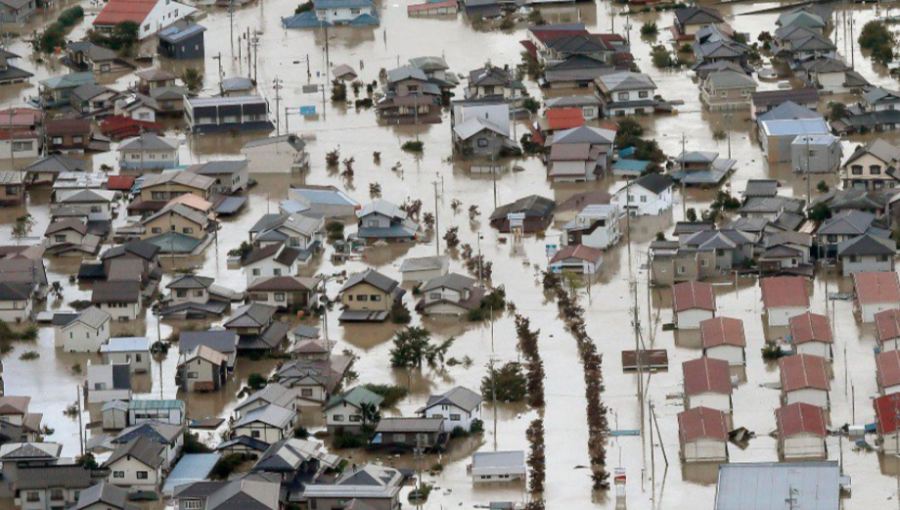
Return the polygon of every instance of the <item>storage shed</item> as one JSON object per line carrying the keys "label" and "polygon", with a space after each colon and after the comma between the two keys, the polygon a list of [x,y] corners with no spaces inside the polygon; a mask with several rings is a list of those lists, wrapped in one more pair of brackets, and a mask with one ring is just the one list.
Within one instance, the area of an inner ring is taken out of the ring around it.
{"label": "storage shed", "polygon": [[823,408],[801,402],[779,407],[775,412],[778,431],[779,451],[783,459],[788,460],[819,458],[827,458],[827,448],[826,441],[827,433]]}
{"label": "storage shed", "polygon": [[678,414],[680,449],[680,457],[685,462],[722,462],[728,460],[727,440],[728,436],[725,414],[718,410],[705,407],[696,407],[682,412]]}
{"label": "storage shed", "polygon": [[523,451],[499,451],[497,452],[477,452],[473,454],[472,463],[468,468],[474,482],[506,482],[526,479],[525,455]]}
{"label": "storage shed", "polygon": [[120,430],[128,427],[128,403],[120,400],[113,400],[104,404],[102,408],[102,426],[103,430]]}
{"label": "storage shed", "polygon": [[856,294],[855,303],[860,319],[863,323],[874,322],[876,314],[883,311],[900,308],[900,283],[896,272],[870,272],[868,273],[857,273],[853,275]]}
{"label": "storage shed", "polygon": [[702,321],[715,317],[716,307],[715,294],[711,285],[706,283],[691,281],[677,284],[673,288],[673,298],[674,320],[676,327],[680,329],[698,329]]}
{"label": "storage shed", "polygon": [[726,361],[733,366],[746,365],[746,341],[743,320],[725,317],[717,317],[702,321],[700,325],[701,339],[704,357]]}
{"label": "storage shed", "polygon": [[801,315],[790,318],[789,322],[791,337],[795,352],[799,354],[810,354],[822,357],[829,361],[833,360],[833,351],[832,346],[834,341],[828,318],[823,315],[808,312]]}
{"label": "storage shed", "polygon": [[830,386],[824,358],[818,356],[803,354],[797,354],[780,359],[780,377],[782,389],[782,402],[786,405],[802,402],[824,408],[828,408],[830,404],[829,395]]}
{"label": "storage shed", "polygon": [[732,386],[729,365],[727,361],[704,357],[683,363],[684,389],[685,408],[690,409],[698,407],[706,407],[728,413],[732,413]]}
{"label": "storage shed", "polygon": [[789,318],[808,312],[810,302],[807,287],[807,280],[801,277],[785,277],[762,278],[760,282],[764,307],[767,314],[769,326],[789,326]]}

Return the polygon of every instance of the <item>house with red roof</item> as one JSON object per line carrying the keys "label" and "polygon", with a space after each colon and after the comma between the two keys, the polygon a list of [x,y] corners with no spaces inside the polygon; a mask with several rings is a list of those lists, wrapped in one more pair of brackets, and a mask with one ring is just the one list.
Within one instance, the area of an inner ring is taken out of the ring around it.
{"label": "house with red roof", "polygon": [[704,357],[683,363],[684,391],[685,408],[707,407],[731,414],[732,410],[732,389],[730,370],[728,362]]}
{"label": "house with red roof", "polygon": [[780,375],[783,404],[787,405],[802,402],[828,409],[830,402],[829,396],[830,384],[825,359],[818,356],[802,354],[797,354],[780,359]]}
{"label": "house with red roof", "polygon": [[833,351],[832,346],[834,342],[829,320],[825,315],[807,313],[789,318],[790,336],[795,352],[801,354],[809,354],[822,357],[829,361],[833,360]]}
{"label": "house with red roof", "polygon": [[133,21],[139,25],[138,38],[141,40],[154,35],[162,29],[167,27],[182,19],[188,18],[195,13],[197,9],[173,0],[109,0],[94,20],[92,24],[95,30],[101,31],[111,31],[117,24],[127,21]]}
{"label": "house with red roof", "polygon": [[726,415],[718,410],[705,407],[697,407],[678,413],[680,456],[684,462],[723,462],[728,460],[727,439],[728,439]]}
{"label": "house with red roof", "polygon": [[876,357],[876,378],[880,394],[888,394],[900,392],[900,351],[895,351],[880,352]]}
{"label": "house with red roof", "polygon": [[714,359],[724,360],[731,366],[741,366],[746,364],[746,339],[742,320],[725,317],[717,317],[705,320],[700,323],[701,342],[704,356]]}
{"label": "house with red roof", "polygon": [[875,322],[875,314],[888,310],[900,308],[900,281],[896,272],[869,272],[853,274],[854,286],[856,292],[855,305],[856,311],[863,323]]}
{"label": "house with red roof", "polygon": [[900,404],[900,393],[893,393],[875,399],[873,402],[875,408],[876,418],[876,431],[881,441],[883,452],[888,455],[897,455],[900,450],[898,447],[898,438],[900,438]]}
{"label": "house with red roof", "polygon": [[700,282],[691,281],[677,284],[673,287],[673,297],[674,323],[678,329],[699,329],[702,321],[715,317],[716,307],[715,295],[711,284]]}
{"label": "house with red roof", "polygon": [[788,326],[790,318],[808,312],[810,304],[807,285],[807,280],[801,277],[784,277],[764,278],[760,280],[763,303],[767,314],[769,326]]}
{"label": "house with red roof", "polygon": [[891,350],[900,350],[900,320],[900,309],[892,309],[881,312],[875,314],[876,334],[880,349],[883,352]]}
{"label": "house with red roof", "polygon": [[779,452],[783,460],[791,460],[827,458],[827,450],[826,441],[827,433],[825,415],[823,408],[801,402],[779,407],[775,412],[778,435],[778,443]]}
{"label": "house with red roof", "polygon": [[593,274],[598,271],[602,263],[603,252],[599,249],[578,244],[566,246],[557,252],[550,261],[550,268],[551,272],[559,274],[567,270],[582,274]]}

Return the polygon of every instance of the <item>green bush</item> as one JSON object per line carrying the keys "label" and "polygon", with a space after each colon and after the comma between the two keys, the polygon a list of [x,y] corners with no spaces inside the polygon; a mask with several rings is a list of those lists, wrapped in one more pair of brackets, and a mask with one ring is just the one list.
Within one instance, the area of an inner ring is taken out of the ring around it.
{"label": "green bush", "polygon": [[212,449],[208,446],[200,441],[198,434],[189,432],[184,433],[184,439],[183,452],[187,454],[208,453],[212,452]]}
{"label": "green bush", "polygon": [[267,386],[268,382],[267,378],[260,374],[256,373],[252,373],[248,378],[248,385],[251,389],[255,390],[259,390]]}
{"label": "green bush", "polygon": [[393,407],[401,400],[407,396],[409,392],[408,388],[404,386],[385,384],[370,384],[362,385],[370,391],[380,396],[384,399],[381,404],[381,407]]}
{"label": "green bush", "polygon": [[214,480],[226,480],[245,459],[244,455],[236,453],[231,453],[220,458],[213,468],[210,474],[210,478]]}
{"label": "green bush", "polygon": [[499,368],[488,369],[488,374],[483,377],[481,385],[481,391],[486,400],[494,400],[494,395],[493,391],[496,387],[496,400],[503,402],[515,402],[523,400],[527,395],[527,380],[522,370],[522,366],[518,363],[514,362],[508,362]]}
{"label": "green bush", "polygon": [[332,445],[334,449],[339,449],[360,448],[365,446],[366,442],[363,438],[350,434],[335,435]]}
{"label": "green bush", "polygon": [[423,152],[424,148],[424,142],[410,140],[402,144],[401,149],[408,152]]}
{"label": "green bush", "polygon": [[470,322],[482,322],[485,318],[485,312],[483,308],[476,308],[474,309],[470,309],[467,313],[467,320]]}

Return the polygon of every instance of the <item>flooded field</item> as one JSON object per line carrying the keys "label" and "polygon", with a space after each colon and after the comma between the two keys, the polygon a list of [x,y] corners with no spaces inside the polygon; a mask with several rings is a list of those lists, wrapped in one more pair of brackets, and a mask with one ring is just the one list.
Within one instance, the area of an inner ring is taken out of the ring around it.
{"label": "flooded field", "polygon": [[[260,30],[258,68],[260,93],[273,102],[275,79],[282,80],[281,106],[317,105],[321,113],[316,118],[280,117],[294,132],[316,135],[309,147],[313,167],[304,175],[256,175],[248,205],[237,217],[224,219],[216,242],[199,257],[166,259],[162,289],[177,269],[190,267],[228,287],[244,290],[244,274],[226,268],[226,253],[246,239],[246,230],[287,195],[288,184],[336,184],[365,204],[370,184],[379,183],[387,201],[423,200],[423,210],[438,212],[441,230],[458,225],[461,242],[477,246],[494,265],[493,285],[504,285],[517,310],[540,329],[540,351],[545,364],[547,401],[544,411],[547,451],[547,508],[573,510],[615,507],[615,494],[591,491],[583,376],[574,339],[564,329],[553,304],[541,290],[539,271],[546,267],[545,243],[558,237],[559,224],[540,239],[530,235],[520,243],[500,235],[485,220],[495,206],[492,178],[470,174],[463,163],[451,162],[449,115],[445,110],[442,124],[415,126],[380,126],[373,111],[322,102],[321,95],[302,95],[302,85],[326,82],[324,32],[282,30],[280,19],[292,14],[298,0],[259,0],[234,12],[234,34]],[[670,289],[648,289],[647,250],[658,232],[669,233],[685,207],[705,208],[714,192],[697,190],[680,197],[669,215],[632,220],[630,238],[605,254],[602,270],[587,289],[580,290],[589,332],[604,357],[605,402],[613,429],[642,429],[636,375],[622,371],[620,352],[633,347],[630,282],[635,282],[642,333],[648,346],[668,350],[670,369],[645,378],[663,436],[651,446],[648,434],[610,440],[607,466],[627,468],[627,506],[633,509],[711,509],[715,492],[717,466],[684,467],[678,460],[677,413],[682,410],[681,363],[700,356],[699,339],[688,333],[661,330],[672,318]],[[443,55],[453,70],[464,74],[490,60],[494,65],[518,64],[525,28],[506,32],[478,30],[463,16],[444,19],[408,19],[404,2],[380,2],[382,26],[374,29],[332,28],[327,42],[331,65],[351,64],[366,82],[376,79],[381,68],[392,68],[416,56]],[[409,385],[412,394],[386,415],[411,415],[430,395],[460,384],[478,390],[489,358],[506,361],[519,359],[512,315],[499,314],[491,324],[415,318],[439,339],[456,337],[450,356],[472,358],[473,364],[410,373],[389,367],[390,340],[398,326],[340,326],[336,312],[328,315],[328,330],[338,352],[348,348],[361,357],[355,366],[360,382]],[[734,395],[734,423],[757,433],[744,450],[730,444],[730,462],[777,461],[774,409],[779,405],[779,391],[765,387],[778,382],[778,367],[761,359],[763,340],[784,336],[786,331],[764,327],[760,289],[754,278],[717,284],[718,315],[743,319],[748,339],[747,364]],[[43,326],[35,343],[19,342],[2,356],[8,395],[32,395],[32,411],[44,413],[44,420],[55,432],[46,439],[63,443],[65,456],[79,455],[78,420],[64,415],[84,377],[71,367],[99,361],[99,357],[63,353],[53,347],[53,328]],[[849,301],[826,302],[826,292],[850,292],[851,280],[836,276],[833,267],[830,276],[820,273],[813,286],[812,311],[831,316],[836,334],[830,413],[830,425],[872,423],[871,395],[875,393],[873,329],[856,324]],[[471,503],[527,499],[525,485],[472,485],[465,471],[473,450],[528,449],[524,431],[538,412],[522,405],[501,405],[496,411],[486,405],[484,437],[458,442],[442,457],[420,459],[423,468],[441,461],[444,473],[425,478],[438,486],[423,508],[471,508]],[[630,40],[638,65],[655,80],[664,99],[685,101],[675,114],[640,119],[668,155],[678,154],[684,135],[687,149],[727,151],[726,141],[713,141],[713,131],[728,121],[702,109],[693,72],[657,70],[649,60],[651,41],[639,36],[640,23],[653,20],[661,27],[660,41],[666,41],[673,16],[670,11],[630,17]],[[187,398],[189,418],[228,417],[250,373],[271,374],[275,361],[240,359],[233,382],[218,394],[178,394],[174,385],[177,352],[173,350],[134,386],[138,395]],[[829,459],[840,459],[857,488],[843,506],[848,510],[888,508],[896,504],[897,464],[875,453],[856,451],[851,442],[828,438]],[[739,166],[728,187],[739,193],[749,178],[781,178],[789,194],[805,195],[807,183],[785,166],[769,167],[762,156],[748,112],[737,112],[732,120],[732,153]],[[608,191],[622,185],[613,178],[592,184],[550,186],[538,158],[501,162],[508,169],[495,179],[499,205],[533,193],[562,200],[589,187]],[[205,93],[216,90],[219,52],[226,77],[247,75],[248,65],[230,45],[231,25],[227,11],[213,8],[206,17]],[[352,272],[372,266],[395,278],[402,258],[435,253],[431,232],[422,244],[370,248],[362,260],[334,266],[327,251],[302,270],[304,274]],[[0,242],[38,242],[49,222],[49,193],[36,191],[24,207],[0,212]],[[545,17],[555,22],[584,22],[593,33],[621,29],[629,19],[616,14],[624,7],[604,2],[547,8]],[[182,163],[238,156],[240,147],[255,136],[177,134],[184,139]],[[717,4],[734,28],[755,38],[761,30],[773,31],[778,13],[745,14],[780,5],[776,2]],[[69,259],[49,259],[49,280],[63,283],[64,297],[47,301],[47,309],[66,308],[71,301],[90,298],[90,288],[69,282],[80,262]],[[121,334],[166,338],[186,323],[161,321],[147,312],[142,322],[115,324]],[[895,88],[896,82],[857,49],[853,58],[857,71],[874,84]],[[342,158],[355,157],[355,178],[349,182],[325,167],[325,153],[338,148]],[[360,451],[338,451],[355,461],[372,460],[399,467],[417,468],[413,457],[371,457]],[[0,105],[15,105],[36,91],[31,85],[0,87]],[[25,210],[36,219],[30,239],[14,240],[11,225]],[[858,28],[878,13],[879,6],[836,6],[837,17],[845,7]],[[40,79],[67,71],[52,60],[21,63]],[[420,157],[401,152],[401,143],[419,135],[426,148]],[[99,7],[84,2],[88,15],[69,37],[80,39]],[[313,431],[323,428],[322,416],[310,409],[300,419]],[[830,34],[849,62],[849,44],[841,27]],[[92,158],[94,167],[115,166],[115,151]],[[135,79],[128,74],[102,80],[121,88]],[[30,56],[26,43],[16,38],[8,49]],[[213,446],[219,439],[222,430],[201,433],[202,439]],[[21,31],[28,32],[56,16],[49,12]],[[19,355],[30,349],[41,353],[36,361],[20,361]],[[465,210],[477,204],[482,214],[471,222]],[[341,284],[330,281],[327,294],[334,299]],[[845,139],[845,154],[864,137]],[[90,409],[84,420],[99,421],[98,409]],[[456,252],[450,270],[464,272]],[[464,203],[458,214],[449,205],[454,198]],[[882,136],[894,145],[900,141],[896,132]],[[527,83],[532,96],[542,96],[535,83]],[[381,152],[381,163],[373,162],[374,151]]]}

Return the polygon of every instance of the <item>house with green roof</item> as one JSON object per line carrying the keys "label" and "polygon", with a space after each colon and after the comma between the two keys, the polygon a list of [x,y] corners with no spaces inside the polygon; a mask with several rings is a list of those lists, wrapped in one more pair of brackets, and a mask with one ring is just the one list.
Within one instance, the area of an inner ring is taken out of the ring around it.
{"label": "house with green roof", "polygon": [[85,84],[97,85],[97,81],[93,73],[89,72],[79,72],[47,78],[39,82],[39,94],[38,101],[47,107],[53,108],[70,104],[71,100],[70,95],[73,90]]}
{"label": "house with green roof", "polygon": [[360,434],[364,425],[375,426],[365,415],[363,408],[367,406],[377,410],[384,398],[360,385],[346,392],[332,397],[325,406],[324,410],[328,432],[335,435],[348,434]]}

